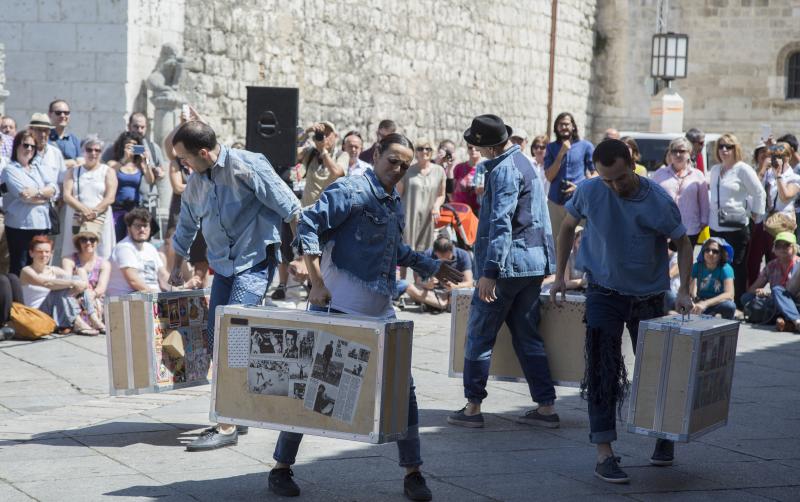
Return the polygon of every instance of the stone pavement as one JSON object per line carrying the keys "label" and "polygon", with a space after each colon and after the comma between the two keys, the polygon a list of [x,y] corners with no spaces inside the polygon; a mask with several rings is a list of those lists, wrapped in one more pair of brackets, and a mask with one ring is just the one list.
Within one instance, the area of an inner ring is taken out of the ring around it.
{"label": "stone pavement", "polygon": [[[562,421],[561,429],[545,430],[515,424],[513,418],[531,405],[526,385],[491,382],[484,411],[488,413],[486,429],[468,430],[446,425],[445,415],[463,405],[461,381],[447,377],[449,314],[421,314],[411,308],[399,315],[415,322],[413,371],[420,407],[424,471],[437,501],[628,500],[800,500],[800,342],[800,337],[743,326],[740,336],[729,425],[692,443],[678,445],[676,465],[660,468],[648,466],[653,440],[622,431],[615,447],[632,479],[631,485],[613,486],[593,478],[594,449],[588,442],[586,407],[573,389],[560,388],[557,404]],[[0,341],[0,501],[167,500],[171,501],[274,500],[266,488],[266,472],[274,465],[271,456],[277,432],[252,429],[235,447],[204,453],[185,453],[183,445],[208,424],[209,386],[139,396],[109,397],[105,337],[56,336],[39,342]],[[375,446],[307,436],[294,470],[305,500],[378,501],[402,500],[402,474],[393,444]]]}

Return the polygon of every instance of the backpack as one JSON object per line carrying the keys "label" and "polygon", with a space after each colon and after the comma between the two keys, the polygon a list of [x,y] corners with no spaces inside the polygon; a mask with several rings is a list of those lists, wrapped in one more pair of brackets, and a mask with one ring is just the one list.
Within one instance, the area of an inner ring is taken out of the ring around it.
{"label": "backpack", "polygon": [[743,306],[743,310],[745,318],[748,322],[755,324],[765,324],[771,322],[775,317],[777,313],[777,308],[772,295],[765,297],[755,297]]}

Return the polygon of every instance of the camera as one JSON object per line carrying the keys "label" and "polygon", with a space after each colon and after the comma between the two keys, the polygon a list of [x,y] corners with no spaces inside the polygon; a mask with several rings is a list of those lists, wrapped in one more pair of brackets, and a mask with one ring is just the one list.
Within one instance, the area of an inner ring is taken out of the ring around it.
{"label": "camera", "polygon": [[313,138],[314,138],[314,141],[320,142],[324,140],[325,136],[324,132],[322,131],[315,131]]}
{"label": "camera", "polygon": [[445,151],[444,160],[450,162],[448,161],[452,161],[453,157],[451,152],[449,151]]}
{"label": "camera", "polygon": [[559,184],[559,189],[562,195],[565,199],[569,199],[570,198],[572,194],[568,194],[566,193],[570,188],[571,184],[566,179],[562,179]]}
{"label": "camera", "polygon": [[144,155],[145,153],[145,146],[143,145],[133,145],[133,154],[136,155]]}
{"label": "camera", "polygon": [[771,155],[770,158],[772,168],[773,167],[778,167],[778,163],[777,160],[779,156],[775,155]]}

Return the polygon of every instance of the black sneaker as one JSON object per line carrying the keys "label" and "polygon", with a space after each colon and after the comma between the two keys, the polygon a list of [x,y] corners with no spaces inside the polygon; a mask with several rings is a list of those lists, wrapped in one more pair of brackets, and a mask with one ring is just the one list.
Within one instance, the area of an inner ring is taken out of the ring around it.
{"label": "black sneaker", "polygon": [[544,415],[538,412],[538,409],[528,410],[524,415],[518,417],[515,422],[519,423],[540,426],[548,428],[559,428],[560,424],[560,417],[555,413],[548,415]]}
{"label": "black sneaker", "polygon": [[276,288],[271,295],[271,299],[276,300],[284,300],[286,297],[286,285],[282,284],[279,284]]}
{"label": "black sneaker", "polygon": [[405,476],[404,481],[404,493],[407,498],[413,501],[428,501],[432,500],[432,494],[429,488],[427,487],[425,479],[419,471],[415,471]]}
{"label": "black sneaker", "polygon": [[674,455],[674,442],[663,439],[657,439],[654,451],[650,459],[650,463],[655,466],[669,466],[673,465]]}
{"label": "black sneaker", "polygon": [[248,434],[249,430],[249,427],[247,426],[243,426],[237,425],[236,428],[238,435],[244,435]]}
{"label": "black sneaker", "polygon": [[480,428],[484,427],[484,419],[481,413],[469,416],[465,414],[466,406],[463,408],[455,412],[448,416],[447,421],[450,424],[465,427],[476,428]]}
{"label": "black sneaker", "polygon": [[619,468],[620,457],[611,456],[596,465],[595,476],[607,482],[619,484],[629,483],[629,477],[624,471]]}
{"label": "black sneaker", "polygon": [[275,468],[270,471],[268,478],[268,489],[277,495],[287,497],[295,497],[300,495],[300,488],[293,480],[293,471],[289,468]]}
{"label": "black sneaker", "polygon": [[212,450],[224,447],[236,445],[238,442],[238,433],[235,429],[231,434],[224,434],[219,431],[218,427],[213,427],[203,431],[198,438],[187,445],[186,450],[191,452]]}

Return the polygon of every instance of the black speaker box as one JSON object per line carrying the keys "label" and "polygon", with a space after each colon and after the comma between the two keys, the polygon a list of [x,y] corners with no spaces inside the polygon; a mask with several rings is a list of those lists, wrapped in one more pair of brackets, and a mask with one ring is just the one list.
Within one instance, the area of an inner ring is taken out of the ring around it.
{"label": "black speaker box", "polygon": [[279,174],[296,165],[296,154],[299,90],[295,88],[263,87],[247,86],[247,121],[246,150],[264,154]]}

